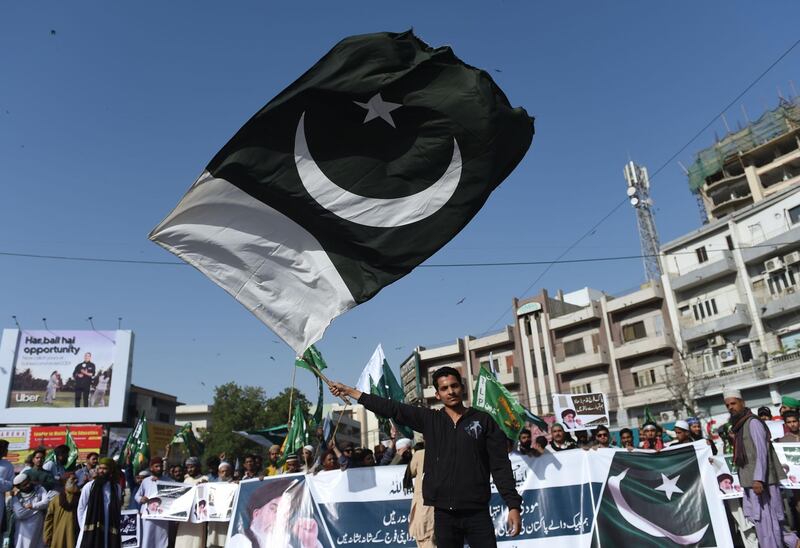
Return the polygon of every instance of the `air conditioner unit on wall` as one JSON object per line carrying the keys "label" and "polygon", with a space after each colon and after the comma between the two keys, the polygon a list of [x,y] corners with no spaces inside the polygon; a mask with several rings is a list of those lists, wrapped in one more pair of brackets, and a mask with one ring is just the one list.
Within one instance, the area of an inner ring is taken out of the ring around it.
{"label": "air conditioner unit on wall", "polygon": [[776,257],[769,260],[764,263],[766,272],[772,272],[777,271],[783,268],[783,264],[780,257]]}
{"label": "air conditioner unit on wall", "polygon": [[708,338],[707,343],[709,347],[716,347],[723,346],[727,343],[722,335],[715,335]]}
{"label": "air conditioner unit on wall", "polygon": [[718,356],[721,362],[725,363],[727,362],[731,362],[736,360],[736,355],[735,350],[730,348],[726,348],[719,351]]}
{"label": "air conditioner unit on wall", "polygon": [[792,265],[790,264],[800,263],[800,251],[795,251],[783,256],[783,260],[786,265]]}

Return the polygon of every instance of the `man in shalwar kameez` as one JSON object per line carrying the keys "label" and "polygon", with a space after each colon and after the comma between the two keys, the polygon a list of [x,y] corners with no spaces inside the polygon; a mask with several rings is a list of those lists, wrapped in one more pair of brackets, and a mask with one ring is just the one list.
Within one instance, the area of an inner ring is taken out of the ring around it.
{"label": "man in shalwar kameez", "polygon": [[11,506],[15,520],[14,548],[46,548],[43,535],[43,528],[45,515],[50,499],[47,492],[43,487],[33,484],[24,472],[17,475],[13,481],[18,492],[11,499]]}
{"label": "man in shalwar kameez", "polygon": [[77,544],[78,548],[117,548],[121,546],[120,524],[122,504],[122,492],[117,480],[116,465],[114,460],[106,457],[99,460],[95,478],[91,480],[82,488],[78,504],[77,513],[78,523],[81,528]]}
{"label": "man in shalwar kameez", "polygon": [[785,518],[781,493],[779,488],[780,480],[786,477],[772,445],[768,427],[746,407],[740,390],[726,390],[723,395],[725,405],[730,414],[730,422],[734,436],[734,460],[742,487],[744,488],[743,509],[745,517],[755,525],[757,537],[761,548],[800,547],[798,536],[784,527]]}
{"label": "man in shalwar kameez", "polygon": [[[142,529],[141,546],[148,548],[167,548],[169,540],[169,521],[158,520],[142,519],[141,521]],[[158,492],[157,483],[162,475],[162,462],[160,457],[153,457],[150,461],[150,466],[149,468],[151,475],[142,481],[135,495],[141,509],[142,514],[147,513],[147,503],[150,498],[158,498]]]}

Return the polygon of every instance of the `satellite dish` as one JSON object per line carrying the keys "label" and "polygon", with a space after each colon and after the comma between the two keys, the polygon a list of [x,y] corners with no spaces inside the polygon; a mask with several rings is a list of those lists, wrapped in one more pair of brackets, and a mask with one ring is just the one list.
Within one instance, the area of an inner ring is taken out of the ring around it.
{"label": "satellite dish", "polygon": [[632,197],[630,200],[630,204],[633,206],[637,206],[639,203],[639,199],[635,197]]}
{"label": "satellite dish", "polygon": [[636,193],[636,188],[632,186],[629,186],[627,190],[627,195],[630,197],[634,196]]}

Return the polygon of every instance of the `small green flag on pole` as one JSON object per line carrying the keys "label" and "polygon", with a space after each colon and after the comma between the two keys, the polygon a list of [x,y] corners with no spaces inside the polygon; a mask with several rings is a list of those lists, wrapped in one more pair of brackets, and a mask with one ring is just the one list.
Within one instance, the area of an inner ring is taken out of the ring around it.
{"label": "small green flag on pole", "polygon": [[[405,395],[403,390],[393,373],[387,361],[381,344],[379,344],[361,374],[355,387],[361,391],[403,403]],[[412,429],[401,425],[395,424],[398,431],[406,438],[413,439],[414,435]],[[388,436],[390,433],[391,425],[389,420],[378,417],[381,430]]]}
{"label": "small green flag on pole", "polygon": [[148,437],[147,419],[143,412],[140,418],[131,434],[130,445],[129,449],[130,461],[134,476],[144,469],[148,468],[150,457],[150,449]]}
{"label": "small green flag on pole", "polygon": [[315,429],[322,423],[323,398],[324,392],[322,379],[317,372],[324,370],[327,366],[321,354],[315,346],[311,345],[304,353],[302,357],[296,357],[295,366],[301,367],[313,372],[318,379],[318,399],[314,414],[311,419],[310,429]]}
{"label": "small green flag on pole", "polygon": [[295,454],[305,445],[307,430],[307,426],[305,417],[299,402],[295,402],[293,415],[291,424],[282,448],[283,450],[282,455],[279,461],[279,467],[284,465],[288,456]]}
{"label": "small green flag on pole", "polygon": [[[74,467],[79,455],[79,451],[70,432],[69,426],[65,426],[65,445],[69,448],[67,461],[65,464],[65,470],[70,470]],[[47,453],[44,462],[56,461],[54,448],[50,448]]]}
{"label": "small green flag on pole", "polygon": [[493,375],[486,368],[481,367],[475,386],[473,407],[490,414],[509,439],[516,440],[524,425],[525,411],[523,407]]}
{"label": "small green flag on pole", "polygon": [[184,447],[189,456],[199,457],[203,452],[203,446],[197,439],[194,434],[191,421],[185,424],[184,424],[171,440],[170,445],[175,444],[183,444]]}

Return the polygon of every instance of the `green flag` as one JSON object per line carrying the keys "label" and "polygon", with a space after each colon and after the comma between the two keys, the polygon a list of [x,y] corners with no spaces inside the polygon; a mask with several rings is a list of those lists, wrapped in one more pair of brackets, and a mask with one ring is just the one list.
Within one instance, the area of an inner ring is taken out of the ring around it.
{"label": "green flag", "polygon": [[[65,445],[69,448],[67,461],[65,464],[65,470],[70,470],[74,467],[79,455],[79,451],[70,432],[69,426],[66,426],[65,435]],[[51,448],[47,451],[44,463],[52,461],[55,462],[56,459],[54,449],[56,448]]]}
{"label": "green flag", "polygon": [[630,546],[649,548],[668,546],[715,546],[728,545],[721,539],[716,539],[711,521],[711,513],[702,480],[696,450],[690,445],[678,449],[654,453],[634,453],[619,451],[615,453],[608,474],[608,478],[598,510],[593,547]]}
{"label": "green flag", "polygon": [[142,470],[149,466],[150,454],[150,449],[148,437],[147,419],[143,412],[131,434],[130,445],[128,452],[130,456],[130,464],[132,468],[134,477]]}
{"label": "green flag", "polygon": [[194,434],[191,421],[181,426],[181,428],[175,435],[169,444],[182,444],[188,454],[191,456],[199,457],[203,452],[203,446],[196,438]]}
{"label": "green flag", "polygon": [[282,448],[282,455],[279,462],[279,467],[284,464],[288,456],[295,454],[305,445],[307,436],[307,429],[306,420],[299,402],[295,402],[291,425],[288,432]]}
{"label": "green flag", "polygon": [[[379,344],[362,372],[356,385],[357,389],[389,399],[400,402],[404,401],[405,394],[393,373],[386,359],[381,344]],[[380,429],[388,436],[390,434],[391,424],[389,420],[378,417]],[[395,424],[399,432],[406,438],[413,439],[413,430],[404,426]]]}
{"label": "green flag", "polygon": [[475,396],[473,407],[490,414],[509,439],[516,440],[524,425],[525,411],[522,406],[494,376],[486,368],[481,367],[474,390]]}
{"label": "green flag", "polygon": [[645,406],[644,413],[644,423],[651,423],[655,425],[657,425],[658,424],[655,418],[651,413],[649,409],[649,406]]}
{"label": "green flag", "polygon": [[318,379],[318,399],[314,415],[312,416],[309,428],[314,429],[321,424],[322,419],[323,399],[324,392],[322,379],[319,377],[318,372],[324,370],[327,366],[321,354],[315,346],[311,345],[304,353],[302,357],[296,357],[295,366],[301,367],[310,371],[316,375]]}

